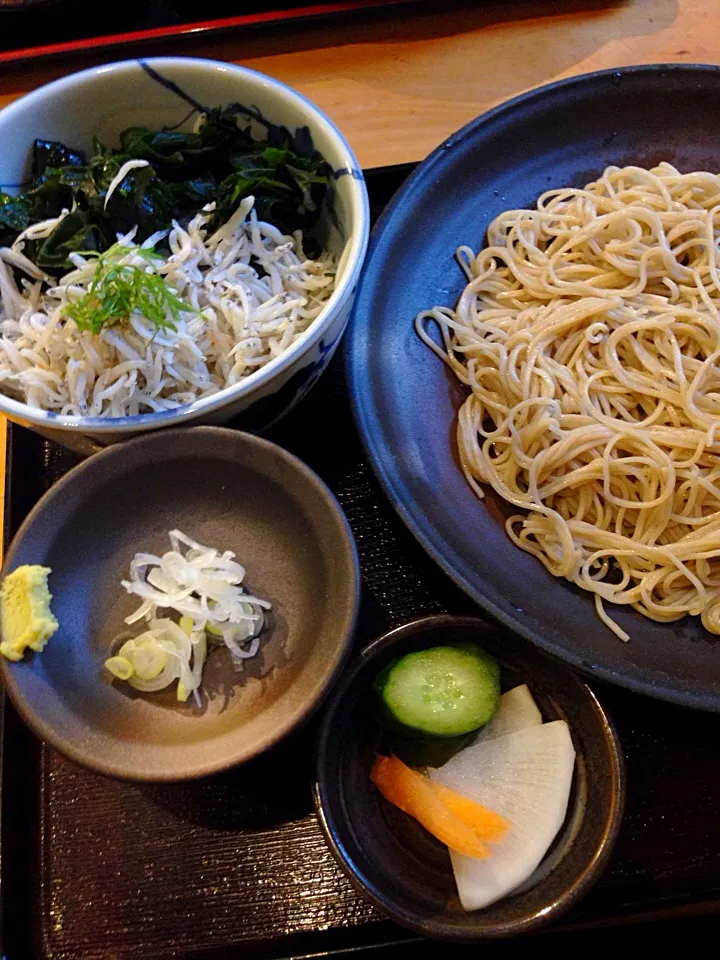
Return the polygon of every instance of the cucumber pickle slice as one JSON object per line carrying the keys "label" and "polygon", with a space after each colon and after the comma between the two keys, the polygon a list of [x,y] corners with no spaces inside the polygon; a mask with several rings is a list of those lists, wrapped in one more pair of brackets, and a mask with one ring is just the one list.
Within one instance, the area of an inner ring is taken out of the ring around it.
{"label": "cucumber pickle slice", "polygon": [[494,713],[500,693],[500,672],[498,663],[473,643],[460,646],[440,646],[406,655],[393,662],[377,678],[375,686],[391,719],[404,728],[428,736],[453,737],[472,732],[485,725]]}

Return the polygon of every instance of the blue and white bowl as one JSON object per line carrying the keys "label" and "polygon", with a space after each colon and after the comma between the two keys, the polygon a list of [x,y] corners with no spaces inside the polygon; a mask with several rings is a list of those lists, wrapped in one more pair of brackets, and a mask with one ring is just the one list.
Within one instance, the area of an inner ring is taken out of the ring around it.
{"label": "blue and white bowl", "polygon": [[86,434],[105,445],[151,429],[188,424],[222,424],[241,414],[241,426],[253,431],[263,431],[291,409],[313,386],[333,355],[347,323],[368,243],[369,213],[366,186],[356,158],[342,134],[326,115],[299,93],[266,75],[224,62],[190,58],[164,57],[120,62],[76,73],[40,88],[0,111],[0,188],[12,191],[29,178],[32,144],[35,138],[58,140],[76,148],[90,149],[94,134],[109,143],[117,143],[120,131],[130,126],[190,128],[202,107],[239,103],[246,107],[259,136],[272,124],[307,133],[333,171],[328,197],[317,231],[326,248],[338,257],[337,287],[319,317],[287,351],[239,383],[175,411],[120,418],[72,417],[39,410],[0,394],[0,411],[43,432],[62,431],[56,437],[69,444]]}

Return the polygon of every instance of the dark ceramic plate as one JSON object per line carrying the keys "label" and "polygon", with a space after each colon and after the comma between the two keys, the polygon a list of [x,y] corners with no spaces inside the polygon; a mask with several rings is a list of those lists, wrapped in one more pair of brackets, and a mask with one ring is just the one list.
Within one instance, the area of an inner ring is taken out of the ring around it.
{"label": "dark ceramic plate", "polygon": [[[352,881],[398,922],[427,935],[444,939],[470,941],[527,932],[557,917],[581,898],[598,878],[607,861],[619,829],[624,804],[625,780],[620,747],[612,725],[591,690],[570,670],[520,642],[507,643],[507,637],[484,621],[465,617],[440,616],[427,618],[394,630],[372,643],[335,689],[323,720],[317,755],[315,804],[328,843]],[[368,779],[382,733],[373,717],[371,683],[393,657],[442,643],[475,640],[500,660],[504,688],[527,682],[545,720],[566,719],[577,751],[574,780],[566,821],[548,854],[528,881],[517,892],[483,910],[467,913],[459,904],[447,849],[414,821],[384,800]]]}
{"label": "dark ceramic plate", "polygon": [[[142,780],[174,780],[208,774],[246,760],[276,742],[312,712],[340,669],[352,638],[359,593],[358,563],[352,534],[334,496],[307,466],[275,444],[237,431],[213,427],[196,427],[154,433],[108,448],[73,469],[40,500],[19,531],[6,558],[5,573],[24,563],[51,566],[52,607],[61,627],[41,654],[28,654],[20,663],[1,662],[2,679],[17,709],[36,734],[75,761],[107,774]],[[237,675],[225,647],[209,652],[202,683],[202,707],[178,703],[173,689],[143,696],[110,676],[102,666],[115,637],[126,628],[124,618],[139,604],[119,586],[136,551],[164,552],[169,548],[167,533],[175,527],[202,543],[234,551],[247,570],[246,585],[273,603],[260,653]]]}
{"label": "dark ceramic plate", "polygon": [[675,65],[637,67],[583,76],[532,91],[482,116],[450,138],[421,164],[387,207],[374,232],[346,344],[350,386],[357,421],[370,458],[398,512],[427,551],[473,599],[511,629],[582,670],[643,693],[690,706],[720,712],[720,641],[704,631],[697,617],[667,625],[656,623],[627,608],[612,608],[612,614],[632,638],[624,645],[596,616],[591,595],[550,575],[536,559],[514,547],[504,531],[506,508],[492,493],[481,503],[471,491],[458,466],[455,436],[456,414],[465,392],[414,332],[413,319],[420,310],[437,304],[453,306],[465,283],[453,255],[460,243],[479,250],[489,222],[503,210],[531,205],[546,188],[589,183],[609,164],[651,165],[665,158],[682,170],[720,170],[720,67]]}

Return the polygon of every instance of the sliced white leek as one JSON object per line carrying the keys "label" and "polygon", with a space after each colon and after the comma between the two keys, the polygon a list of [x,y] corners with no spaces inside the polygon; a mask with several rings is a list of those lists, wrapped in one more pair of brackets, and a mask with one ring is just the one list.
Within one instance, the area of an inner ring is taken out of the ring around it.
{"label": "sliced white leek", "polygon": [[[107,669],[117,678],[144,692],[158,691],[177,681],[177,699],[184,702],[192,694],[199,707],[201,701],[198,693],[207,656],[207,634],[221,639],[230,651],[236,669],[241,669],[244,660],[256,655],[260,645],[259,635],[264,623],[264,610],[272,608],[269,602],[249,594],[241,586],[246,571],[229,550],[221,554],[218,550],[199,544],[177,529],[169,533],[171,549],[161,557],[148,553],[137,553],[130,564],[129,579],[121,582],[125,589],[142,600],[141,605],[124,621],[130,625],[145,618],[150,628],[138,636],[125,641],[116,654],[106,662]],[[180,616],[179,624],[164,613],[174,612]]]}
{"label": "sliced white leek", "polygon": [[238,664],[257,653],[260,643],[255,641],[264,624],[264,611],[271,608],[270,602],[247,593],[242,584],[246,569],[235,560],[235,555],[230,550],[222,553],[213,548],[201,545],[177,529],[169,533],[171,550],[160,556],[148,553],[137,553],[130,564],[129,579],[121,582],[125,589],[142,600],[141,606],[125,620],[129,625],[143,619],[150,620],[157,617],[160,611],[172,611],[192,621],[192,631],[205,631],[222,638]]}
{"label": "sliced white leek", "polygon": [[192,692],[199,703],[197,692],[202,678],[202,670],[206,656],[206,641],[203,632],[189,635],[172,620],[164,618],[150,621],[150,629],[136,637],[125,641],[116,655],[107,660],[105,666],[116,677],[127,682],[134,688],[142,692],[158,692],[178,680],[178,699],[184,700]]}
{"label": "sliced white leek", "polygon": [[113,656],[106,661],[105,665],[109,672],[118,679],[125,681],[129,680],[134,671],[132,663],[124,657],[118,656]]}
{"label": "sliced white leek", "polygon": [[165,647],[150,637],[143,640],[132,640],[123,645],[119,654],[120,658],[131,664],[132,670],[131,675],[142,681],[151,681],[156,679],[166,667],[169,655]]}

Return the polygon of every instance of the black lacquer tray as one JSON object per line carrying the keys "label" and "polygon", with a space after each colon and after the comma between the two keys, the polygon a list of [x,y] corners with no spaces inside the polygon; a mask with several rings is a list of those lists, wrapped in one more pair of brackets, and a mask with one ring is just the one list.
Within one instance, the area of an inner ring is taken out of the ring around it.
{"label": "black lacquer tray", "polygon": [[[144,786],[111,781],[76,767],[36,741],[5,702],[2,744],[2,940],[0,955],[6,960],[217,960],[242,956],[248,960],[337,955],[349,951],[404,958],[478,952],[478,947],[443,947],[423,942],[383,918],[344,878],[327,850],[312,811],[310,783],[315,721],[269,754],[221,777],[189,784]],[[656,702],[592,682],[619,729],[627,757],[629,791],[625,820],[611,865],[597,887],[559,926],[530,939],[483,945],[483,956],[529,956],[528,949],[553,950],[556,956],[636,955],[637,950],[690,948],[697,933],[716,936],[720,904],[720,717]],[[326,480],[344,507],[357,539],[363,575],[363,601],[357,639],[358,647],[387,628],[433,612],[478,612],[421,550],[387,502],[365,458],[348,405],[341,357],[337,359],[310,395],[270,436],[304,459]],[[75,456],[20,427],[10,426],[5,513],[6,543],[38,497],[76,461]],[[398,167],[369,173],[368,181],[375,217],[410,170]],[[612,929],[617,925],[673,917],[670,923]]]}

